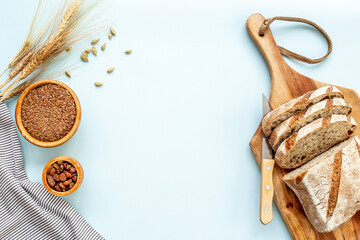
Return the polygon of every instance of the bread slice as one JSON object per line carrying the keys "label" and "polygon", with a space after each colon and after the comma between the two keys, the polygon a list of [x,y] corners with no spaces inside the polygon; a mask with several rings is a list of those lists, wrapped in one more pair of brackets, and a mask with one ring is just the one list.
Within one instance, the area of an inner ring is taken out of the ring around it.
{"label": "bread slice", "polygon": [[350,137],[350,135],[356,130],[356,122],[352,117],[343,115],[331,115],[331,116],[320,118],[305,126],[298,131],[291,134],[288,138],[283,141],[277,150],[275,156],[275,160],[280,167],[289,169],[298,167],[340,142]]}
{"label": "bread slice", "polygon": [[299,97],[286,102],[270,112],[263,117],[262,124],[262,128],[265,136],[269,137],[274,129],[281,123],[290,117],[307,108],[311,105],[316,103],[326,98],[332,98],[336,97],[340,98],[344,98],[343,94],[334,86],[325,86],[315,90],[307,93]]}
{"label": "bread slice", "polygon": [[276,127],[273,131],[269,139],[269,143],[275,151],[276,151],[281,143],[295,131],[297,131],[304,126],[313,121],[319,118],[329,116],[333,114],[344,115],[349,115],[352,109],[349,103],[348,103],[342,98],[335,98],[331,99],[326,99],[319,102],[311,106],[307,109],[289,118]]}
{"label": "bread slice", "polygon": [[283,179],[288,186],[294,191],[300,201],[309,220],[316,230],[320,232],[328,232],[333,230],[348,221],[360,208],[360,151],[360,142],[357,135],[339,144],[297,169],[284,176]]}

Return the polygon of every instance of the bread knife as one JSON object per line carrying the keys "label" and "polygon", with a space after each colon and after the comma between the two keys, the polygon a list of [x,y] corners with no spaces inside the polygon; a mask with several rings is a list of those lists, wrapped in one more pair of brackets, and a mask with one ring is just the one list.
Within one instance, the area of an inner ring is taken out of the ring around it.
{"label": "bread knife", "polygon": [[[263,133],[262,135],[262,151],[261,174],[261,181],[260,204],[260,221],[265,225],[271,222],[273,218],[272,206],[273,200],[274,189],[273,188],[273,171],[275,162],[272,155],[272,150],[267,141],[267,139]],[[263,116],[270,112],[271,108],[267,99],[263,93],[262,97],[263,111]]]}

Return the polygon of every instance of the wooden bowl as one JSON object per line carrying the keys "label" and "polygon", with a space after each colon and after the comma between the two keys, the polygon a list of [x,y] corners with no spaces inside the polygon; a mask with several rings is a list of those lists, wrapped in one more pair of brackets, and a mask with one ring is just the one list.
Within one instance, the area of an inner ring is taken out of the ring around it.
{"label": "wooden bowl", "polygon": [[[78,128],[81,120],[81,108],[80,103],[76,95],[70,87],[63,83],[55,80],[43,80],[29,86],[29,87],[25,89],[18,99],[15,111],[15,118],[17,126],[19,130],[23,137],[31,143],[38,146],[42,147],[47,148],[55,147],[63,144],[66,142],[74,135]],[[76,110],[76,116],[74,124],[72,128],[68,134],[63,138],[53,142],[47,142],[41,141],[35,138],[29,134],[23,125],[21,115],[21,110],[23,101],[29,92],[34,89],[40,86],[47,84],[56,84],[61,86],[66,89],[70,93],[73,98],[75,102]]]}
{"label": "wooden bowl", "polygon": [[[69,195],[73,193],[79,188],[82,183],[84,176],[84,172],[82,167],[80,163],[76,160],[70,157],[64,156],[59,156],[49,161],[44,168],[42,175],[42,180],[45,187],[49,192],[55,195],[60,196],[65,196]],[[48,168],[55,162],[59,161],[60,160],[65,161],[71,163],[75,168],[77,172],[77,180],[73,188],[68,191],[64,192],[59,192],[51,188],[48,183],[46,177]]]}

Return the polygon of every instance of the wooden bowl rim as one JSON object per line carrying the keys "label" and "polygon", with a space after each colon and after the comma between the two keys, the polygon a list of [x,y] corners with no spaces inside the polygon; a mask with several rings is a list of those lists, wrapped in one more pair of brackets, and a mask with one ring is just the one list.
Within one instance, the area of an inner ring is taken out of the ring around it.
{"label": "wooden bowl rim", "polygon": [[[66,156],[60,156],[52,159],[46,164],[43,170],[42,176],[42,180],[45,187],[49,192],[55,195],[60,196],[65,196],[69,195],[73,193],[79,188],[82,183],[84,177],[84,173],[83,169],[81,165],[76,159]],[[55,190],[50,187],[47,181],[46,174],[47,176],[47,169],[55,162],[60,161],[58,160],[66,161],[72,164],[75,168],[78,174],[77,178],[78,178],[73,188],[68,191],[64,192],[59,192]]]}
{"label": "wooden bowl rim", "polygon": [[[80,124],[81,116],[81,106],[79,100],[77,96],[71,88],[65,84],[59,81],[55,80],[42,80],[31,85],[27,88],[24,91],[20,96],[17,103],[15,110],[15,120],[19,131],[23,137],[31,143],[38,146],[46,148],[56,147],[61,145],[68,141],[76,132]],[[29,92],[34,89],[45,84],[54,84],[59,85],[65,88],[70,93],[74,100],[76,108],[76,115],[74,124],[72,128],[63,138],[53,142],[47,142],[41,141],[35,138],[29,134],[23,125],[21,117],[21,109],[23,101]]]}

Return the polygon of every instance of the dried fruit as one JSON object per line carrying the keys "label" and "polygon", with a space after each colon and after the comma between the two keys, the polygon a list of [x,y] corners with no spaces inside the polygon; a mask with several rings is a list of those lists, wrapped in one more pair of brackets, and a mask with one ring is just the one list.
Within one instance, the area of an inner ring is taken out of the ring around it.
{"label": "dried fruit", "polygon": [[125,50],[125,54],[130,55],[132,52],[132,50],[130,49],[126,51]]}
{"label": "dried fruit", "polygon": [[98,43],[100,39],[95,39],[91,41],[91,44],[94,45]]}
{"label": "dried fruit", "polygon": [[106,47],[106,43],[105,43],[101,46],[101,50],[104,51]]}
{"label": "dried fruit", "polygon": [[48,184],[52,187],[54,187],[56,183],[52,176],[48,174],[47,176],[47,180]]}
{"label": "dried fruit", "polygon": [[[75,186],[76,183],[78,178],[76,168],[71,164],[68,162],[58,161],[54,163],[48,168],[48,172],[51,172],[52,174],[47,173],[46,177],[48,185],[55,190],[60,192],[64,192],[68,191]],[[58,170],[55,169],[54,165],[55,165],[60,168]],[[60,174],[55,173],[59,170]],[[69,168],[69,171],[65,170]]]}
{"label": "dried fruit", "polygon": [[71,183],[72,183],[72,179],[69,179],[63,182],[63,184],[67,186],[68,185]]}
{"label": "dried fruit", "polygon": [[88,62],[88,57],[87,56],[83,54],[82,56],[81,54],[81,58],[84,62]]}
{"label": "dried fruit", "polygon": [[92,47],[92,52],[96,57],[97,55],[97,49],[94,47]]}
{"label": "dried fruit", "polygon": [[109,40],[111,40],[113,35],[110,33],[108,35]]}
{"label": "dried fruit", "polygon": [[71,172],[69,173],[75,173],[76,171],[75,167],[70,167],[69,171]]}
{"label": "dried fruit", "polygon": [[116,34],[116,33],[113,27],[110,28],[110,32],[114,37]]}
{"label": "dried fruit", "polygon": [[99,87],[103,85],[103,84],[99,82],[95,82],[95,86]]}
{"label": "dried fruit", "polygon": [[69,71],[65,71],[66,77],[67,75],[70,79],[71,77],[71,75]]}
{"label": "dried fruit", "polygon": [[60,179],[60,181],[66,181],[67,177],[66,177],[65,173],[61,173],[59,177]]}

